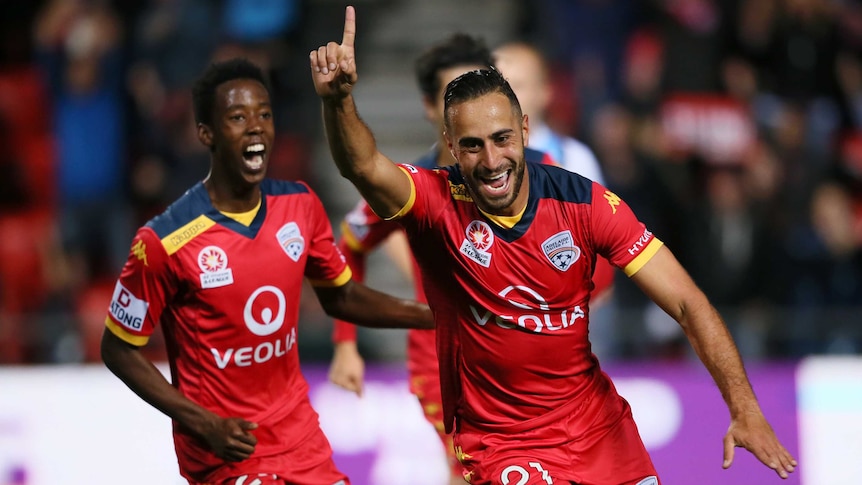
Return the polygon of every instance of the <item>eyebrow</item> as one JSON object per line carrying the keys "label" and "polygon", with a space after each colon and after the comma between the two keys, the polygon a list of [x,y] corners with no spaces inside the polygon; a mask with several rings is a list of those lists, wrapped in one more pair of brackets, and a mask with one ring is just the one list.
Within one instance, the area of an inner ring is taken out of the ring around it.
{"label": "eyebrow", "polygon": [[[469,143],[483,142],[483,139],[480,137],[463,137],[458,140],[458,144],[461,146],[465,146]],[[487,138],[491,139],[495,139],[501,136],[506,134],[510,134],[515,132],[515,130],[510,128],[504,128],[493,133]]]}

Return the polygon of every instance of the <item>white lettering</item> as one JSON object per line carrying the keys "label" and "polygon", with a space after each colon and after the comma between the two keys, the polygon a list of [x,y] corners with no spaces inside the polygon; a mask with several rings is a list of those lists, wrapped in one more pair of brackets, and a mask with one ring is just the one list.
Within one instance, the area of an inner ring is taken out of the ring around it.
{"label": "white lettering", "polygon": [[632,255],[634,255],[641,251],[645,245],[652,235],[651,231],[645,230],[641,236],[632,246],[628,251]]}
{"label": "white lettering", "polygon": [[526,313],[515,316],[511,315],[494,315],[489,311],[485,311],[484,315],[480,317],[479,312],[476,308],[470,305],[470,309],[476,323],[481,326],[485,326],[493,315],[496,324],[502,328],[509,329],[519,327],[537,333],[541,333],[544,328],[550,331],[557,331],[574,325],[577,319],[585,318],[585,313],[579,305],[572,308],[570,314],[568,310],[563,310],[559,315],[547,313],[533,314],[535,313]]}
{"label": "white lettering", "polygon": [[278,358],[287,354],[296,345],[296,329],[291,329],[290,333],[283,338],[274,341],[264,342],[254,347],[229,348],[222,353],[218,349],[212,348],[210,350],[214,357],[216,364],[219,369],[225,369],[232,360],[237,367],[245,367],[253,365],[255,363],[264,363],[274,358]]}
{"label": "white lettering", "polygon": [[236,365],[241,367],[250,366],[252,362],[251,361],[252,347],[242,347],[244,348],[237,349],[234,355],[234,361]]}
{"label": "white lettering", "polygon": [[484,315],[480,317],[478,312],[476,308],[470,305],[470,309],[473,316],[475,320],[480,326],[484,326],[492,315],[490,311],[486,311]]}

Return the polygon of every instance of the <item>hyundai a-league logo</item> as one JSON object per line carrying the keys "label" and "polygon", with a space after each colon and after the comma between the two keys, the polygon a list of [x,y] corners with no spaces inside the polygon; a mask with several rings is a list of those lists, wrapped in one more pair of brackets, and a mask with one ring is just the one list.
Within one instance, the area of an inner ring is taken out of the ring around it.
{"label": "hyundai a-league logo", "polygon": [[202,288],[215,288],[228,285],[233,283],[232,271],[228,266],[228,259],[224,250],[216,246],[207,246],[200,251],[197,260],[198,265],[202,272],[200,276]]}
{"label": "hyundai a-league logo", "polygon": [[487,223],[480,221],[472,221],[468,226],[466,230],[466,234],[468,241],[472,244],[474,248],[480,251],[486,251],[490,248],[494,241],[494,234],[490,227]]}
{"label": "hyundai a-league logo", "polygon": [[554,267],[561,271],[566,271],[579,259],[581,252],[580,248],[574,245],[573,238],[571,232],[567,230],[556,234],[545,240],[541,246],[543,252]]}
{"label": "hyundai a-league logo", "polygon": [[200,270],[206,273],[211,273],[225,269],[227,266],[227,257],[224,251],[220,248],[216,246],[208,246],[201,251],[198,256],[198,263]]}
{"label": "hyundai a-league logo", "polygon": [[485,222],[474,220],[468,226],[466,230],[466,236],[460,247],[460,252],[481,265],[485,267],[490,267],[491,254],[489,250],[494,241],[494,235],[490,226]]}

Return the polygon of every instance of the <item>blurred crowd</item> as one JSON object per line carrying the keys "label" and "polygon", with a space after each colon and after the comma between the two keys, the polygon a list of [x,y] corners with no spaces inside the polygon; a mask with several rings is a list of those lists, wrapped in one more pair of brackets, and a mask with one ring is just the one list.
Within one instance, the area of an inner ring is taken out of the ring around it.
{"label": "blurred crowd", "polygon": [[[772,358],[796,358],[813,353],[862,353],[862,4],[849,0],[537,0],[520,2],[517,34],[541,48],[551,62],[555,96],[548,121],[554,128],[583,140],[598,156],[607,186],[633,206],[643,221],[673,250],[725,317],[744,354]],[[196,138],[190,103],[189,85],[210,61],[240,55],[261,64],[269,74],[274,88],[278,137],[270,168],[273,178],[308,179],[319,121],[307,73],[307,16],[314,0],[51,0],[36,2],[0,0],[0,140],[5,149],[0,158],[0,363],[80,362],[98,360],[98,343],[114,281],[126,257],[133,231],[206,174],[210,158]],[[680,357],[687,351],[681,333],[620,274],[610,302],[594,316],[596,350],[614,357]]]}

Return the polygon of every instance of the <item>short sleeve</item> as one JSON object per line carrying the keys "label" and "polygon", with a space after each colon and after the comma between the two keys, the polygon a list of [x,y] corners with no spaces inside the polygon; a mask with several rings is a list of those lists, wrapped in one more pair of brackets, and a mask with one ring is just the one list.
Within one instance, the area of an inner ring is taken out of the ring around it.
{"label": "short sleeve", "polygon": [[308,246],[309,252],[304,274],[310,281],[313,286],[324,286],[335,287],[345,285],[351,278],[351,271],[344,257],[336,245],[329,219],[320,200],[314,192],[309,188],[309,193],[307,197],[306,212],[310,227],[312,232],[309,236]]}
{"label": "short sleeve", "polygon": [[133,345],[142,346],[146,344],[157,325],[165,307],[176,291],[176,279],[173,275],[170,266],[170,259],[157,235],[148,227],[140,228],[133,240],[128,258],[116,283],[109,306],[106,321],[107,328],[119,338]]}
{"label": "short sleeve", "polygon": [[593,182],[591,229],[597,252],[608,259],[612,264],[622,269],[628,276],[632,276],[648,261],[654,256],[662,244],[637,218],[629,206],[615,194],[600,184]]}

